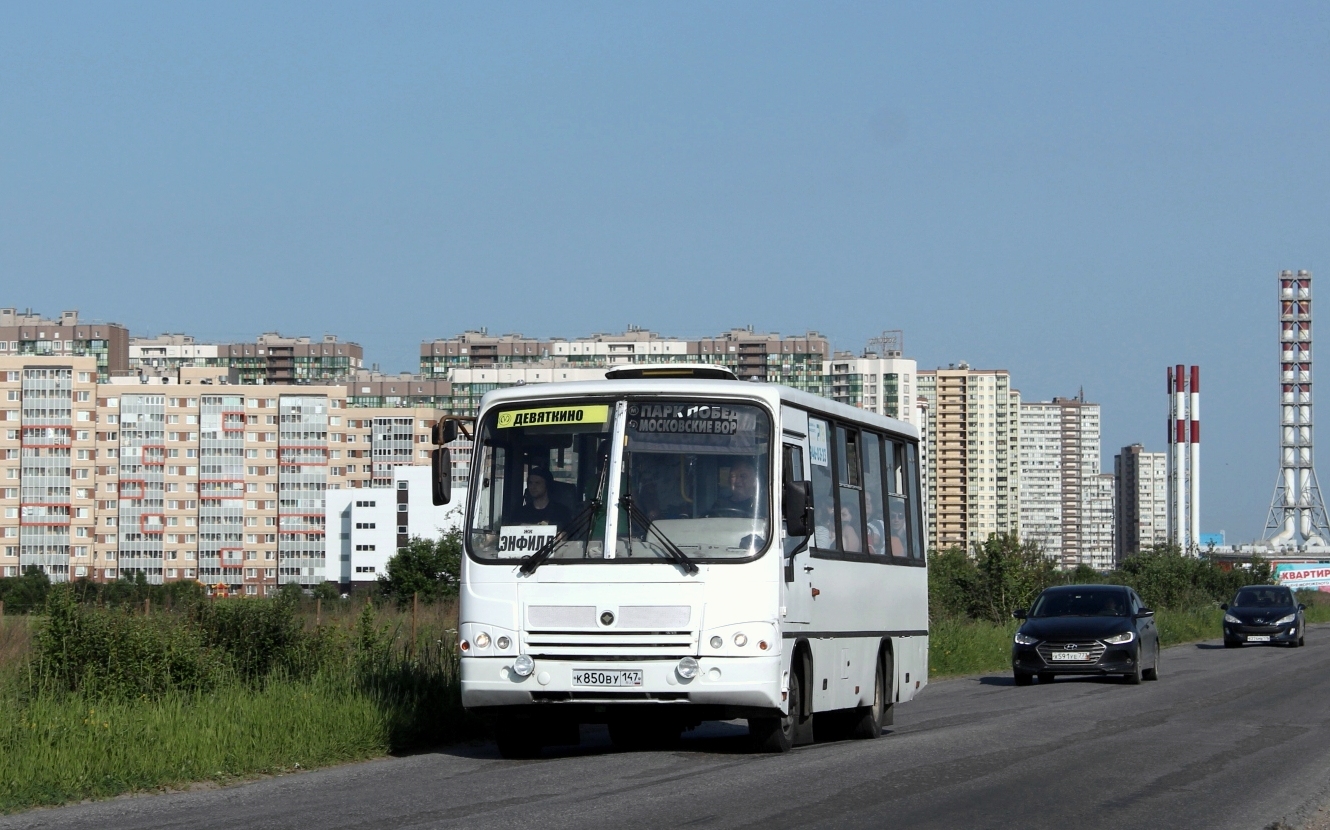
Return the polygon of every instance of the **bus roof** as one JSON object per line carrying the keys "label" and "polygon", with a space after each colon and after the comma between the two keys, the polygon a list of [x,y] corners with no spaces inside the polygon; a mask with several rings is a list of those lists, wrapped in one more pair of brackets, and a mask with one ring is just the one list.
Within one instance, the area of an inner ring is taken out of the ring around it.
{"label": "bus roof", "polygon": [[478,414],[482,416],[492,406],[508,403],[533,400],[554,400],[621,395],[650,396],[665,398],[681,396],[712,396],[762,401],[774,410],[783,404],[841,419],[874,426],[916,439],[920,437],[919,430],[910,423],[838,402],[784,385],[730,380],[652,378],[592,381],[555,382],[522,385],[489,391],[482,399]]}

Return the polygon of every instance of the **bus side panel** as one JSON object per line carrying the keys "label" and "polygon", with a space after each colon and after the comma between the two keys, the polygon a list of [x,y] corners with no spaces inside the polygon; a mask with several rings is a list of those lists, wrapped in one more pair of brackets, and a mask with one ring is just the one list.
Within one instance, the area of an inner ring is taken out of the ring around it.
{"label": "bus side panel", "polygon": [[895,656],[896,694],[895,698],[899,703],[910,700],[927,684],[928,670],[927,659],[929,638],[924,636],[905,637],[893,638],[893,648]]}

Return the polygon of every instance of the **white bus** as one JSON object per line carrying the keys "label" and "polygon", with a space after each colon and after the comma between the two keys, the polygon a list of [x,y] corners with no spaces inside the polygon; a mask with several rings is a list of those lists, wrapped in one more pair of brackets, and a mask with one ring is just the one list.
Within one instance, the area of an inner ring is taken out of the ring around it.
{"label": "white bus", "polygon": [[[604,381],[514,387],[486,394],[475,422],[460,595],[461,700],[466,708],[493,718],[500,751],[505,757],[528,757],[547,745],[576,743],[579,723],[607,723],[616,746],[661,745],[705,720],[746,719],[757,747],[773,752],[834,735],[877,737],[897,703],[910,700],[927,681],[927,577],[923,550],[917,430],[913,426],[782,386],[743,382],[719,367],[673,366],[612,369]],[[450,498],[447,443],[457,437],[457,421],[444,419],[435,435],[435,502]]]}

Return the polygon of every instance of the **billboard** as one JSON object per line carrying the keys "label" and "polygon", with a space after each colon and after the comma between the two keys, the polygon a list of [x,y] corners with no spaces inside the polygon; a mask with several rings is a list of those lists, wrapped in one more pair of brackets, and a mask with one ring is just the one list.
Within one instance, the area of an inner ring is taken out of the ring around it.
{"label": "billboard", "polygon": [[1316,590],[1330,592],[1330,562],[1317,563],[1277,564],[1275,568],[1275,578],[1277,583],[1296,590]]}

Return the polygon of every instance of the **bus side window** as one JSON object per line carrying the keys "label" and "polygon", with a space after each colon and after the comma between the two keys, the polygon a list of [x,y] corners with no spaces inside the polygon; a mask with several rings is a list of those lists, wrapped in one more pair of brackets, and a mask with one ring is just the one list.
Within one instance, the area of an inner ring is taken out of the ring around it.
{"label": "bus side window", "polygon": [[911,495],[906,502],[910,541],[910,557],[921,561],[924,557],[924,543],[921,522],[921,499],[917,496],[920,492],[917,445],[912,443],[904,445],[906,462],[905,467],[906,493]]}
{"label": "bus side window", "polygon": [[888,491],[888,518],[887,523],[889,551],[891,556],[904,558],[910,556],[910,542],[908,528],[908,507],[906,495],[904,462],[905,464],[904,444],[887,441],[885,445],[887,487]]}
{"label": "bus side window", "polygon": [[814,536],[812,547],[825,550],[835,550],[837,546],[837,523],[835,513],[835,498],[829,452],[831,440],[829,426],[825,420],[810,418],[808,423],[809,441],[810,479],[812,483],[814,511]]}
{"label": "bus side window", "polygon": [[887,553],[886,528],[886,520],[883,471],[881,457],[881,440],[876,434],[865,432],[862,435],[862,449],[865,511],[866,552],[873,555],[883,555]]}
{"label": "bus side window", "polygon": [[838,426],[836,430],[837,469],[840,486],[839,490],[840,550],[849,553],[863,553],[864,526],[861,500],[863,475],[859,450],[859,435],[857,431]]}

